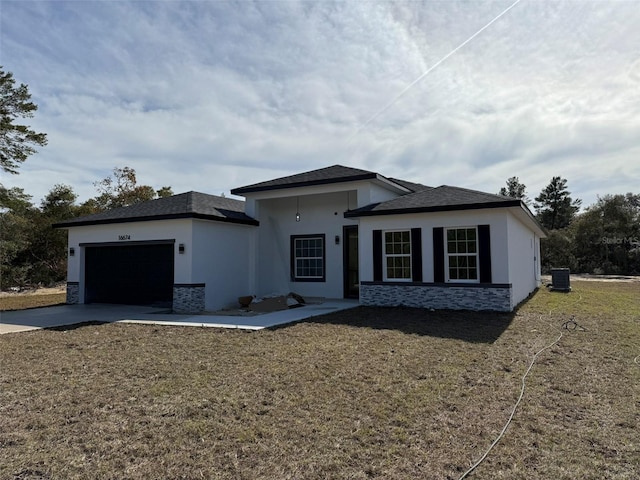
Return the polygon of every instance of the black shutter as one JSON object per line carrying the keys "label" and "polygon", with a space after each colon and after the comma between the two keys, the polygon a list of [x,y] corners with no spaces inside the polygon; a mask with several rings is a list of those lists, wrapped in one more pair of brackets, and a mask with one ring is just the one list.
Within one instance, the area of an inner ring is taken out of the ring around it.
{"label": "black shutter", "polygon": [[292,282],[296,281],[295,274],[295,240],[294,235],[290,236],[290,278]]}
{"label": "black shutter", "polygon": [[492,283],[491,258],[490,231],[490,225],[478,225],[479,270],[479,279],[480,283]]}
{"label": "black shutter", "polygon": [[444,263],[444,231],[443,227],[433,228],[433,248],[434,282],[439,283],[443,283],[445,280]]}
{"label": "black shutter", "polygon": [[422,263],[422,253],[421,230],[420,228],[411,228],[411,252],[412,274],[412,281],[417,282],[423,282]]}
{"label": "black shutter", "polygon": [[373,233],[373,281],[382,281],[383,276],[382,271],[383,266],[382,247],[382,230],[374,230]]}

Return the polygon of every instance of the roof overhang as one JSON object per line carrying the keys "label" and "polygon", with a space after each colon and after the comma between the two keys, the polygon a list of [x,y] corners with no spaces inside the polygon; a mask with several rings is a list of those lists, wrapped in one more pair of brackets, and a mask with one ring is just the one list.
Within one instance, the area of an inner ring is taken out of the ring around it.
{"label": "roof overhang", "polygon": [[535,233],[541,238],[546,238],[548,233],[547,231],[523,202],[521,202],[520,208],[515,208],[511,209],[512,213],[524,224],[530,226]]}
{"label": "roof overhang", "polygon": [[179,219],[196,219],[213,221],[254,226],[259,226],[259,221],[252,219],[241,219],[194,213],[185,213],[181,214],[172,214],[141,217],[136,217],[112,219],[61,222],[53,224],[52,228],[60,229],[96,225],[117,224],[141,222],[157,221]]}
{"label": "roof overhang", "polygon": [[279,190],[319,185],[325,185],[335,183],[340,183],[372,179],[376,178],[377,174],[372,172],[366,174],[330,179],[323,179],[307,181],[294,182],[284,185],[276,185],[250,186],[235,188],[230,191],[231,194],[243,196],[245,193],[250,193]]}
{"label": "roof overhang", "polygon": [[373,181],[386,188],[397,191],[401,193],[409,193],[412,191],[399,184],[392,181],[381,175],[374,172],[358,175],[354,175],[338,178],[313,180],[307,181],[293,182],[288,184],[260,186],[248,186],[231,189],[230,194],[244,196],[247,194],[272,191],[285,190],[315,186],[329,185],[334,184],[339,184],[369,180]]}
{"label": "roof overhang", "polygon": [[534,216],[526,205],[521,200],[507,201],[491,202],[472,204],[448,205],[425,207],[395,209],[375,210],[379,203],[344,213],[344,218],[353,218],[396,215],[437,212],[460,211],[507,208],[512,213],[523,223],[528,226],[541,238],[547,238],[547,231]]}
{"label": "roof overhang", "polygon": [[471,204],[449,205],[439,205],[426,207],[404,208],[394,209],[374,210],[380,203],[352,211],[348,211],[344,213],[345,218],[352,218],[373,216],[396,215],[419,213],[457,211],[485,209],[502,208],[509,207],[520,206],[520,200],[506,201]]}
{"label": "roof overhang", "polygon": [[388,189],[397,191],[397,192],[405,194],[409,193],[413,193],[413,191],[406,187],[383,176],[379,174],[376,174],[376,181],[380,184]]}

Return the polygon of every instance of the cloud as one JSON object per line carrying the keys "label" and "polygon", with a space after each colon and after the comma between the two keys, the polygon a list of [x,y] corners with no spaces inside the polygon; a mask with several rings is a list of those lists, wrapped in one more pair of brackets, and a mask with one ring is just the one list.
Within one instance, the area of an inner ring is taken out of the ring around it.
{"label": "cloud", "polygon": [[20,81],[28,84],[39,109],[30,125],[49,134],[49,145],[26,161],[19,176],[3,178],[4,184],[22,186],[38,200],[56,183],[70,183],[84,200],[95,193],[92,183],[108,175],[114,166],[133,166],[143,184],[172,185],[175,191],[196,190],[218,194],[242,185],[338,163],[434,185],[449,184],[496,192],[509,176],[518,175],[533,198],[555,174],[567,177],[573,193],[591,204],[598,194],[627,192],[640,185],[637,139],[640,128],[640,12],[634,2],[522,2],[409,90],[399,101],[354,136],[356,130],[419,76],[510,5],[511,1],[451,2],[2,2],[0,43],[4,65]]}

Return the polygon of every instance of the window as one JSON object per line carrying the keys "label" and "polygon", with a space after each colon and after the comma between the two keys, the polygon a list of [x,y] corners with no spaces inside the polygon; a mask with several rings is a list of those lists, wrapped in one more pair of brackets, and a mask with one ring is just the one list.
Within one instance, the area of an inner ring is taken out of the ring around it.
{"label": "window", "polygon": [[291,243],[292,265],[292,281],[325,281],[325,235],[305,235],[303,236],[291,236]]}
{"label": "window", "polygon": [[385,280],[412,280],[411,269],[411,239],[410,230],[404,231],[388,231],[384,232],[384,252]]}
{"label": "window", "polygon": [[448,281],[473,282],[478,282],[478,251],[477,230],[474,226],[473,228],[455,228],[446,230],[446,254],[447,263]]}

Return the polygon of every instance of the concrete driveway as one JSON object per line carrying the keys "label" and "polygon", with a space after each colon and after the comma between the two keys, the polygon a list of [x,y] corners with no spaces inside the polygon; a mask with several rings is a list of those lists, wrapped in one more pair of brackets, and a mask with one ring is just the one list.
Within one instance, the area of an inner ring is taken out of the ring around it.
{"label": "concrete driveway", "polygon": [[95,321],[102,322],[116,322],[182,326],[233,328],[257,330],[294,322],[358,306],[357,300],[328,299],[320,304],[306,305],[302,307],[253,316],[191,315],[181,315],[168,313],[164,310],[141,306],[96,304],[82,305],[65,305],[18,311],[0,312],[0,334],[19,332]]}

